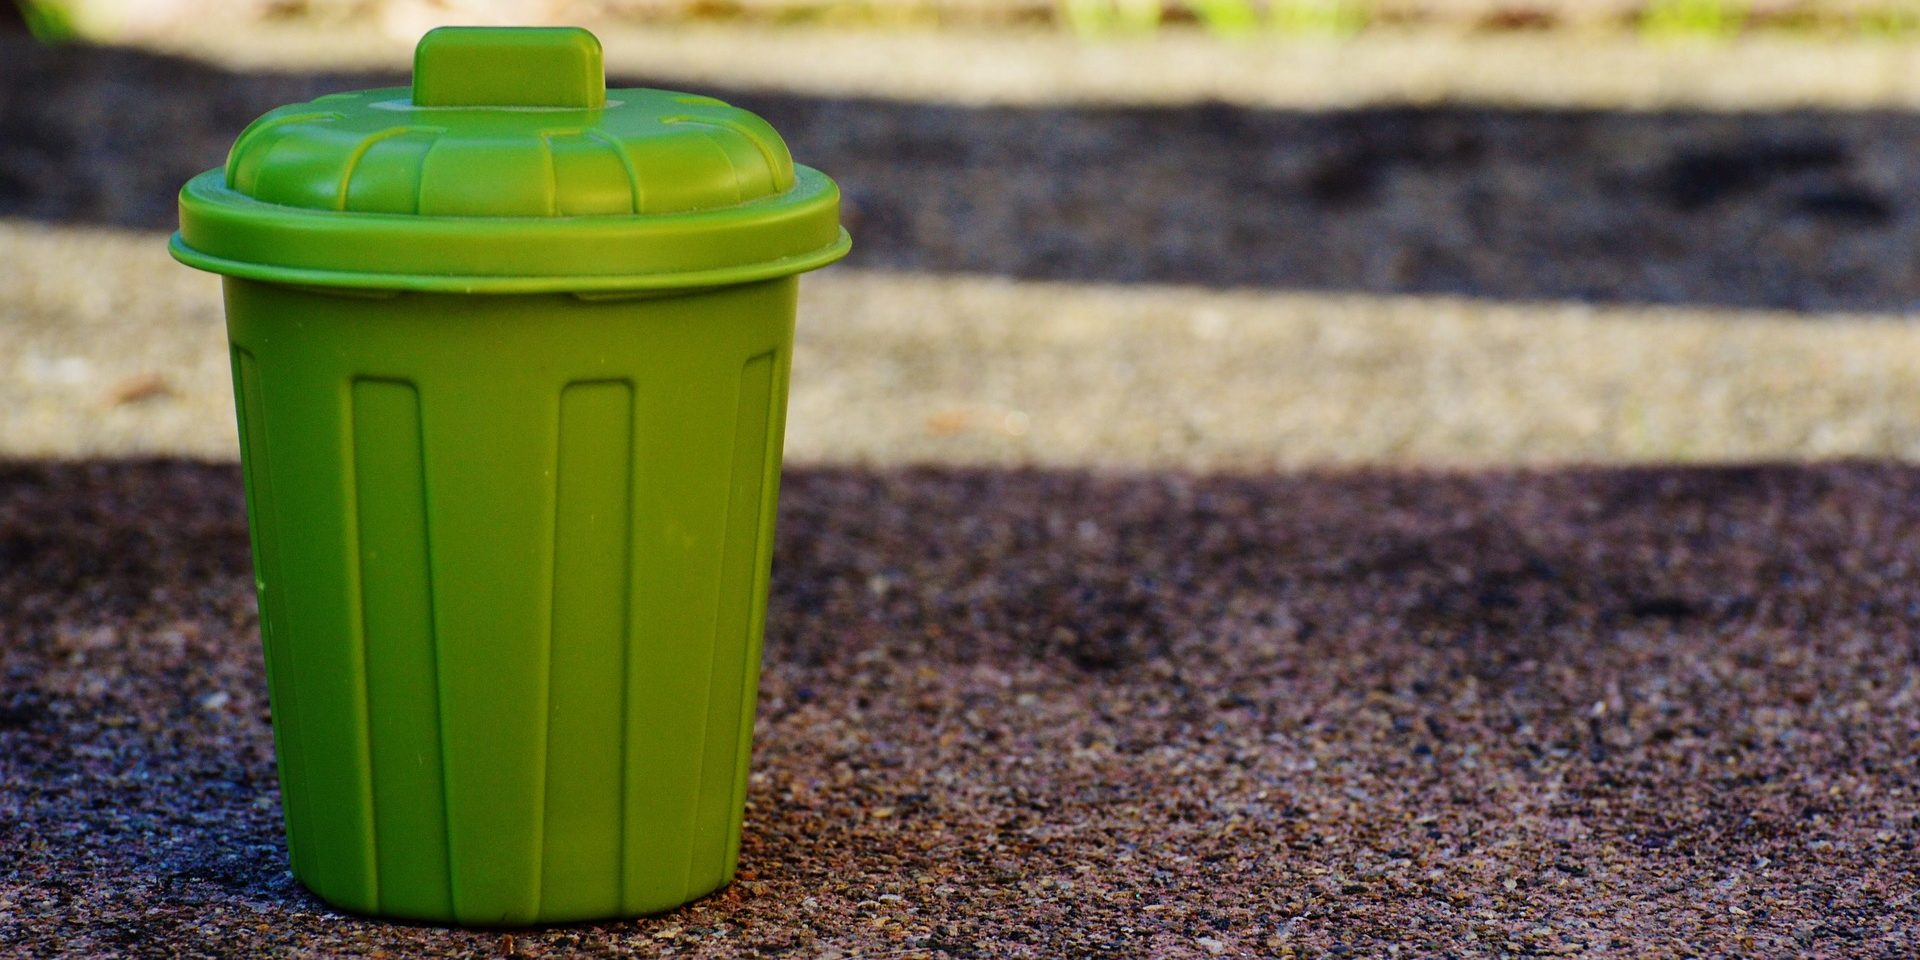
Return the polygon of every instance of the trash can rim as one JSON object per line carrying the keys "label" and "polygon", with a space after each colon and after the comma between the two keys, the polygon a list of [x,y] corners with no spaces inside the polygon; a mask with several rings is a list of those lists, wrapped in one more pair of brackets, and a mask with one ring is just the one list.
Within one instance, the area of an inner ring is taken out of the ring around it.
{"label": "trash can rim", "polygon": [[263,202],[228,187],[224,168],[211,169],[189,180],[179,194],[180,227],[168,243],[171,254],[185,265],[229,276],[310,286],[467,293],[612,292],[701,288],[757,281],[818,269],[842,258],[851,249],[851,237],[839,224],[839,189],[830,177],[796,163],[794,186],[786,192],[726,207],[672,214],[605,214],[563,217],[458,217],[323,210]]}

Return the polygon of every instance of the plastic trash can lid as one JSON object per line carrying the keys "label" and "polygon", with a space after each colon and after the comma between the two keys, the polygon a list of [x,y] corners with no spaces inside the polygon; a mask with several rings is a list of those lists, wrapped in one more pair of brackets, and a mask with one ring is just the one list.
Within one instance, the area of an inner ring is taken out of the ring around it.
{"label": "plastic trash can lid", "polygon": [[606,89],[599,41],[583,28],[455,28],[429,31],[416,48],[413,86],[329,95],[270,111],[240,134],[224,167],[193,177],[180,193],[180,229],[171,240],[172,253],[189,265],[228,275],[311,285],[468,292],[612,291],[698,287],[764,279],[816,268],[843,257],[851,242],[839,223],[838,187],[822,173],[796,164],[778,133],[759,116],[709,97],[647,89]]}

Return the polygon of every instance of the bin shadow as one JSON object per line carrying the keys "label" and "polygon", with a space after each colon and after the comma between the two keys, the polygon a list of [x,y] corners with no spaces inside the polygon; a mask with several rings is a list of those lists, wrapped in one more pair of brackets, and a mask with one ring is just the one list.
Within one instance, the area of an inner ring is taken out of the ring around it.
{"label": "bin shadow", "polygon": [[[1912,910],[1872,878],[1915,875],[1920,855],[1884,826],[1906,820],[1920,627],[1919,468],[1840,463],[1822,466],[1216,475],[906,468],[789,470],[783,499],[741,880],[727,892],[659,919],[515,933],[519,944],[555,950],[679,947],[714,954],[901,947],[881,918],[901,902],[902,936],[927,952],[1067,954],[1091,941],[1139,954],[1188,928],[1261,942],[1280,922],[1305,945],[1393,943],[1415,928],[1435,944],[1484,935],[1484,911],[1467,915],[1428,882],[1472,849],[1480,897],[1506,877],[1543,877],[1498,913],[1519,932],[1592,903],[1590,886],[1549,882],[1600,868],[1636,895],[1607,917],[1607,943],[1651,943],[1685,922],[1702,943],[1772,935],[1853,948],[1909,927]],[[510,952],[507,935],[386,924],[327,913],[285,873],[237,467],[181,461],[0,463],[0,849],[0,947],[136,952],[162,942],[227,954]],[[1765,859],[1741,890],[1772,913],[1732,927],[1701,889]],[[1374,864],[1407,881],[1326,880],[1326,864]],[[1810,840],[1875,851],[1871,870],[1851,858],[1794,856]]]}
{"label": "bin shadow", "polygon": [[[1504,109],[1452,106],[1296,111],[1209,104],[1181,107],[997,107],[719,90],[711,91],[762,113],[787,135],[797,158],[830,171],[844,186],[857,266],[875,269],[979,273],[1039,280],[1200,285],[1336,292],[1447,294],[1514,300],[1554,299],[1843,311],[1905,311],[1920,302],[1920,209],[1910,185],[1920,181],[1920,124],[1911,112],[1807,110],[1738,113]],[[407,82],[398,74],[232,72],[187,59],[114,48],[41,49],[17,34],[0,34],[0,216],[171,229],[174,193],[189,175],[219,164],[237,131],[265,109],[331,91]]]}

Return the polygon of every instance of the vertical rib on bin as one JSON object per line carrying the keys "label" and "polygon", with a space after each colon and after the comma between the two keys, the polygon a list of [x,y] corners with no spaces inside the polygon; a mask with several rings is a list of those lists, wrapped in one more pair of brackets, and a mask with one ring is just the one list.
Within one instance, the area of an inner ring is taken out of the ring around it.
{"label": "vertical rib on bin", "polygon": [[255,355],[235,345],[231,350],[250,539],[254,564],[259,620],[268,677],[272,727],[281,768],[283,816],[287,824],[289,863],[299,868],[311,855],[304,848],[313,835],[306,790],[285,782],[308,780],[297,696],[299,685],[292,664],[292,649],[282,626],[283,606],[277,594],[287,588],[279,575],[279,553],[261,377]]}
{"label": "vertical rib on bin", "polygon": [[718,607],[714,618],[713,661],[708,681],[706,733],[700,770],[693,841],[689,852],[687,890],[694,893],[714,889],[724,881],[729,839],[736,811],[732,805],[743,712],[748,708],[743,687],[754,606],[750,596],[758,565],[761,507],[766,484],[768,435],[773,406],[774,354],[763,354],[750,358],[741,369],[733,419],[730,475],[726,487],[727,500]]}
{"label": "vertical rib on bin", "polygon": [[411,917],[444,914],[452,908],[445,839],[446,826],[435,641],[426,511],[426,486],[417,388],[405,381],[362,379],[352,387],[353,462],[358,541],[358,580],[365,661],[379,909]]}
{"label": "vertical rib on bin", "polygon": [[[776,352],[772,365],[767,429],[764,436],[763,485],[759,492],[756,541],[753,557],[753,581],[743,671],[740,680],[739,723],[736,735],[731,797],[727,808],[734,814],[729,822],[722,860],[725,881],[732,881],[740,848],[761,666],[782,463],[791,355],[790,349]],[[789,318],[786,337],[789,343],[793,332]]]}
{"label": "vertical rib on bin", "polygon": [[570,383],[562,392],[559,406],[552,590],[552,628],[541,913],[550,916],[606,916],[619,912],[623,871],[626,644],[630,595],[629,533],[632,493],[632,385],[624,380]]}
{"label": "vertical rib on bin", "polygon": [[539,916],[545,800],[552,561],[556,392],[526,380],[503,386],[501,377],[518,375],[484,368],[421,384],[433,603],[442,705],[449,842],[455,919],[465,924],[519,924]]}
{"label": "vertical rib on bin", "polygon": [[660,336],[648,361],[675,374],[636,381],[635,486],[632,548],[634,603],[629,639],[632,662],[628,700],[626,869],[623,913],[645,913],[672,907],[701,892],[687,888],[696,824],[702,818],[698,792],[708,733],[708,698],[715,661],[716,617],[723,602],[723,571],[741,365],[750,352],[722,351],[694,336]]}

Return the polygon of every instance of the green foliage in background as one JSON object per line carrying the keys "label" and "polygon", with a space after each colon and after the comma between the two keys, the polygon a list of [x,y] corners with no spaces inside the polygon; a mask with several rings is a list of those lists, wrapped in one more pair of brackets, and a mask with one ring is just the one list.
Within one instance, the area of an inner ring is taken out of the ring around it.
{"label": "green foliage in background", "polygon": [[[1149,33],[1169,24],[1194,21],[1218,37],[1243,38],[1266,32],[1294,35],[1349,35],[1382,22],[1390,13],[1396,21],[1449,22],[1446,8],[1377,0],[1057,0],[1061,22],[1082,36]],[[1638,9],[1622,8],[1615,23],[1652,40],[1693,37],[1724,40],[1751,31],[1910,37],[1920,33],[1920,0],[1892,0],[1863,4],[1816,0],[1758,8],[1749,0],[1647,0]],[[1516,1],[1511,8],[1549,26],[1563,23],[1564,10]],[[1504,8],[1493,4],[1466,24],[1498,30]]]}
{"label": "green foliage in background", "polygon": [[1061,19],[1075,32],[1087,36],[1152,32],[1166,22],[1170,14],[1187,13],[1215,35],[1231,38],[1249,37],[1267,29],[1289,34],[1351,34],[1366,26],[1373,16],[1368,0],[1188,0],[1176,4],[1170,0],[1060,0]]}
{"label": "green foliage in background", "polygon": [[1648,37],[1659,38],[1686,36],[1716,38],[1727,38],[1739,33],[1747,23],[1748,7],[1744,0],[1650,0],[1640,20],[1641,29]]}
{"label": "green foliage in background", "polygon": [[1197,17],[1215,34],[1230,37],[1252,36],[1259,29],[1261,22],[1260,12],[1253,0],[1189,0],[1189,4]]}
{"label": "green foliage in background", "polygon": [[[1344,37],[1373,28],[1489,31],[1575,29],[1632,32],[1652,41],[1691,37],[1726,39],[1749,33],[1920,39],[1920,0],[1601,0],[1587,4],[1554,0],[523,0],[552,16],[606,23],[752,22],[776,25],[828,25],[854,28],[958,25],[1023,26],[1052,20],[1084,38],[1151,36],[1163,29],[1197,26],[1218,37],[1237,40],[1264,35]],[[113,38],[129,11],[145,11],[149,2],[191,14],[198,6],[190,3],[159,4],[159,0],[14,0],[32,33],[48,44]],[[238,0],[228,11],[239,19],[326,20],[372,16],[397,3],[422,3],[456,12],[472,0]]]}
{"label": "green foliage in background", "polygon": [[1272,0],[1271,17],[1274,27],[1283,33],[1347,35],[1358,32],[1373,19],[1372,5],[1364,0]]}
{"label": "green foliage in background", "polygon": [[1117,33],[1144,34],[1153,32],[1160,24],[1163,12],[1161,0],[1060,0],[1062,18],[1075,32],[1084,36],[1097,36]]}
{"label": "green foliage in background", "polygon": [[70,3],[59,0],[18,0],[19,7],[29,30],[35,38],[46,44],[63,44],[77,41],[81,37]]}
{"label": "green foliage in background", "polygon": [[1920,31],[1920,0],[1897,0],[1886,5],[1866,10],[1859,18],[1858,24],[1861,31],[1869,35],[1891,37],[1909,37]]}

